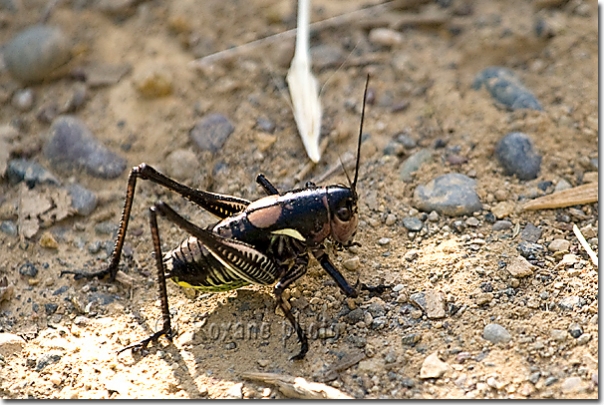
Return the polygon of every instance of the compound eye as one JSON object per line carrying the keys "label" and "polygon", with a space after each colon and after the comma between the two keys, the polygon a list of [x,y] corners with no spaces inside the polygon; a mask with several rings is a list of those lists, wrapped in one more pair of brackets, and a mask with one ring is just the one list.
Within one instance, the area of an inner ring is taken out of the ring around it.
{"label": "compound eye", "polygon": [[351,210],[347,207],[341,207],[337,210],[336,214],[339,220],[346,222],[350,220],[352,215]]}

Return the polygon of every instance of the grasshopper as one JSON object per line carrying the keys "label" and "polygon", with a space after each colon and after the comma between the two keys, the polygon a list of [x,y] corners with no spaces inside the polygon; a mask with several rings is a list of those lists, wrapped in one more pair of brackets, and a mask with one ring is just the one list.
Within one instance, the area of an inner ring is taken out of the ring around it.
{"label": "grasshopper", "polygon": [[[338,246],[347,247],[352,246],[358,223],[358,197],[356,189],[358,179],[362,133],[368,82],[368,77],[364,94],[357,150],[357,158],[353,182],[347,175],[349,186],[338,185],[318,186],[309,182],[305,187],[281,193],[263,174],[258,175],[256,181],[268,195],[253,202],[241,198],[194,189],[173,180],[144,163],[134,167],[129,175],[125,203],[110,264],[103,270],[91,273],[63,270],[60,275],[73,274],[75,279],[109,278],[115,280],[129,222],[137,180],[149,180],[177,193],[221,219],[215,224],[204,229],[185,219],[164,202],[159,201],[149,208],[151,232],[155,256],[163,322],[162,328],[145,339],[121,349],[118,354],[126,350],[144,351],[151,342],[156,342],[163,334],[171,340],[173,336],[165,279],[170,279],[183,287],[196,289],[206,293],[228,291],[252,284],[272,286],[276,302],[296,332],[300,346],[299,352],[291,360],[302,360],[308,351],[308,340],[303,330],[292,314],[289,303],[282,295],[287,287],[306,273],[311,254],[348,297],[357,297],[358,283],[353,289],[325,252],[324,240],[330,239]],[[176,225],[190,236],[177,247],[165,254],[162,253],[157,215],[164,217]],[[361,289],[382,292],[383,286],[369,287],[361,283]]]}

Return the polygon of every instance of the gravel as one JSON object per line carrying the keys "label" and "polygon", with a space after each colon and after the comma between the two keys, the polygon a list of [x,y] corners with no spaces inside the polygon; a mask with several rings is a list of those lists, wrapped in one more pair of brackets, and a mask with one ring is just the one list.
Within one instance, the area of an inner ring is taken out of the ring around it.
{"label": "gravel", "polygon": [[75,211],[78,215],[85,216],[89,215],[93,212],[97,205],[97,197],[95,193],[89,190],[78,184],[74,183],[67,187],[72,200],[71,204]]}
{"label": "gravel", "polygon": [[416,232],[421,230],[423,226],[423,222],[419,219],[414,217],[404,217],[402,221],[403,225],[407,230]]}
{"label": "gravel", "polygon": [[8,162],[7,173],[7,177],[12,184],[16,184],[22,181],[26,183],[29,188],[33,188],[35,185],[42,184],[47,184],[58,185],[59,181],[55,176],[39,164],[30,160],[22,159],[15,159]]}
{"label": "gravel", "polygon": [[400,177],[404,182],[409,182],[413,179],[412,173],[416,172],[423,164],[429,161],[432,157],[432,152],[427,149],[421,149],[415,153],[407,158],[402,164],[400,170]]}
{"label": "gravel", "polygon": [[19,273],[23,276],[33,278],[37,276],[38,272],[38,270],[35,265],[29,262],[25,263],[19,267]]}

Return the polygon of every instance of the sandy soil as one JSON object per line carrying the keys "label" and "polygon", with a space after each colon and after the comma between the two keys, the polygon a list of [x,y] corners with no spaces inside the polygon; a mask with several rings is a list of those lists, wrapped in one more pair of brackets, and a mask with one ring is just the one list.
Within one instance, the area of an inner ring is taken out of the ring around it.
{"label": "sandy soil", "polygon": [[[284,397],[273,385],[242,379],[243,372],[274,372],[319,381],[332,366],[356,358],[329,384],[357,398],[597,398],[598,334],[598,274],[571,231],[572,224],[598,229],[598,204],[556,210],[522,211],[523,197],[536,194],[538,182],[565,180],[576,186],[593,176],[590,159],[598,157],[597,66],[597,10],[593,3],[577,1],[449,2],[399,2],[409,7],[385,10],[314,32],[311,45],[325,47],[314,64],[319,81],[323,83],[324,133],[330,140],[321,162],[298,183],[293,179],[308,162],[286,99],[284,79],[293,50],[293,37],[219,60],[198,71],[188,65],[196,58],[293,28],[295,20],[294,2],[271,0],[248,1],[178,0],[170,2],[64,2],[55,8],[48,23],[61,27],[74,41],[76,54],[67,70],[107,64],[128,64],[132,70],[115,84],[88,89],[88,100],[76,113],[104,144],[126,158],[130,167],[145,162],[169,173],[183,167],[167,158],[176,148],[194,152],[200,165],[181,179],[188,185],[252,199],[262,195],[254,180],[261,171],[281,189],[289,189],[325,172],[347,152],[354,151],[365,74],[371,72],[374,103],[368,107],[359,184],[361,221],[357,237],[362,246],[351,252],[333,252],[337,264],[358,256],[358,270],[342,270],[348,280],[404,286],[402,290],[347,300],[316,262],[290,292],[301,323],[310,331],[311,347],[304,361],[289,361],[299,348],[282,315],[275,313],[270,288],[253,287],[214,295],[192,295],[170,283],[170,303],[178,333],[172,345],[165,338],[146,355],[115,352],[159,327],[160,316],[146,208],[160,197],[198,224],[209,224],[215,219],[161,188],[142,182],[136,196],[123,267],[134,284],[76,281],[58,276],[62,269],[99,269],[108,261],[105,249],[92,255],[86,247],[97,241],[112,241],[111,235],[97,233],[99,222],[118,225],[128,172],[114,180],[100,180],[79,172],[55,174],[64,182],[76,181],[97,193],[101,203],[90,216],[65,219],[47,229],[58,243],[58,249],[43,248],[39,233],[27,241],[0,232],[0,272],[16,287],[13,298],[0,304],[0,331],[18,334],[26,340],[23,349],[1,360],[0,395],[4,398],[113,398]],[[416,235],[400,225],[411,209],[414,187],[450,171],[474,176],[485,209],[475,215],[477,222],[442,216]],[[20,112],[10,103],[10,94],[21,87],[4,71],[0,75],[3,97],[0,124],[20,123],[21,155],[50,167],[40,151],[50,126],[36,119],[36,111],[53,100],[65,100],[76,85],[72,75],[32,87],[37,95],[32,111]],[[486,91],[471,90],[474,75],[492,64],[513,68],[544,106],[544,111],[508,111],[496,105]],[[546,246],[554,239],[567,239],[580,262],[569,268],[558,265],[563,255],[546,252],[529,278],[515,278],[499,265],[518,255],[519,233],[529,222],[543,230],[539,242]],[[525,182],[505,176],[493,153],[497,140],[514,129],[531,135],[543,159],[539,178]],[[215,111],[228,117],[236,128],[219,153],[198,152],[187,134],[199,117]],[[391,156],[382,151],[402,131],[436,154],[408,184],[399,179],[399,166],[414,150]],[[16,13],[0,9],[0,44],[38,19],[45,2],[25,0]],[[443,319],[431,319],[409,303],[408,296],[423,291],[443,293],[447,311]],[[358,10],[372,1],[313,1],[312,22]],[[372,330],[364,321],[350,325],[341,314],[350,307],[368,309],[371,303],[387,310],[384,327]],[[147,98],[136,87],[153,72],[172,84],[169,96]],[[367,33],[373,28],[396,25],[398,20],[403,40],[390,46],[369,42]],[[507,201],[512,229],[495,232],[484,217],[494,205]],[[10,209],[18,200],[19,187],[0,181],[0,202],[4,219],[16,220]],[[441,378],[419,378],[424,360],[435,351],[448,366]],[[492,344],[481,338],[485,324],[499,323],[513,335],[509,343]],[[175,247],[184,237],[177,228],[161,222],[164,248]],[[40,270],[34,281],[19,275],[18,268],[29,260]],[[584,305],[573,310],[560,309],[559,301],[570,296],[580,296]],[[274,135],[261,132],[255,124],[261,116],[275,123]],[[565,332],[575,322],[592,338],[577,340]],[[38,371],[35,364],[48,352],[59,360]],[[323,184],[346,181],[342,175],[329,177]],[[54,315],[44,312],[47,303],[59,305]],[[540,38],[534,33],[537,21],[546,29]],[[451,153],[468,160],[452,166]],[[455,220],[472,224],[454,232]],[[396,223],[386,225],[388,214],[396,215]],[[90,297],[105,298],[111,302],[102,305]],[[434,149],[438,139],[448,146]],[[418,257],[404,256],[414,248]]]}

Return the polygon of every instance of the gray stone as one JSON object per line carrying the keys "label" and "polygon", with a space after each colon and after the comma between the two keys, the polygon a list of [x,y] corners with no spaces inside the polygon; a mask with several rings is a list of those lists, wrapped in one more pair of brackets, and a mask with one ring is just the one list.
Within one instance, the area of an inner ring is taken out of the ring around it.
{"label": "gray stone", "polygon": [[425,185],[419,185],[415,190],[413,200],[414,206],[423,211],[437,211],[439,214],[453,216],[469,215],[483,208],[475,189],[476,181],[460,173],[450,173],[437,177]]}
{"label": "gray stone", "polygon": [[403,181],[408,182],[412,180],[412,173],[418,171],[422,164],[423,164],[431,159],[432,153],[427,149],[421,149],[415,153],[407,158],[402,164],[400,170],[400,177]]}
{"label": "gray stone", "polygon": [[423,222],[419,219],[414,217],[404,217],[402,221],[404,227],[409,230],[412,231],[416,232],[421,230],[423,226]]}
{"label": "gray stone", "polygon": [[509,342],[512,338],[509,332],[501,325],[492,323],[485,326],[483,333],[483,338],[493,343],[505,343]]}
{"label": "gray stone", "polygon": [[568,329],[568,333],[574,338],[576,339],[580,337],[583,333],[583,331],[582,327],[578,324],[573,322],[569,327]]}
{"label": "gray stone", "polygon": [[563,393],[577,393],[585,390],[585,386],[583,385],[581,377],[576,376],[570,377],[565,379],[561,384],[560,388]]}
{"label": "gray stone", "polygon": [[541,237],[542,231],[541,229],[535,226],[531,223],[527,223],[527,224],[522,230],[520,234],[521,239],[532,243],[536,243],[539,239]]}
{"label": "gray stone", "polygon": [[71,170],[83,168],[92,176],[109,179],[118,177],[126,168],[126,161],[108,149],[96,139],[92,133],[82,121],[73,116],[66,115],[57,117],[50,128],[50,139],[44,147],[44,154],[51,162],[54,167],[66,170]]}
{"label": "gray stone", "polygon": [[502,67],[495,66],[486,68],[477,75],[473,84],[474,90],[479,90],[484,85],[496,101],[504,106],[513,110],[518,109],[527,109],[542,110],[540,103],[530,91],[523,85],[518,77],[512,70]]}
{"label": "gray stone", "polygon": [[542,157],[534,150],[533,144],[529,136],[523,133],[517,132],[513,132],[508,134],[500,140],[496,147],[495,153],[499,161],[503,167],[506,175],[515,175],[521,180],[531,180],[536,178],[539,174]]}
{"label": "gray stone", "polygon": [[545,247],[539,244],[526,241],[523,241],[518,244],[517,249],[522,256],[526,258],[532,259],[537,257],[545,252]]}
{"label": "gray stone", "polygon": [[20,32],[5,46],[3,54],[6,67],[10,74],[16,79],[24,83],[37,82],[42,80],[48,78],[55,69],[64,64],[71,58],[71,46],[67,38],[59,28],[45,25],[35,25],[25,29]]}
{"label": "gray stone", "polygon": [[36,371],[41,371],[47,366],[51,364],[57,363],[61,358],[62,357],[60,354],[52,353],[46,353],[41,356],[37,361],[35,368]]}
{"label": "gray stone", "polygon": [[14,221],[7,220],[6,221],[2,221],[0,224],[0,231],[10,236],[17,236],[18,232],[18,230],[17,226]]}
{"label": "gray stone", "polygon": [[228,138],[233,132],[235,128],[228,118],[221,114],[217,113],[213,113],[207,115],[198,121],[192,129],[189,134],[194,143],[202,150],[207,150],[212,152],[216,152],[220,150]]}
{"label": "gray stone", "polygon": [[494,231],[498,231],[511,229],[513,225],[512,222],[505,220],[498,220],[493,224],[492,228]]}
{"label": "gray stone", "polygon": [[74,183],[75,184],[71,184],[67,187],[72,200],[71,204],[75,211],[79,215],[86,216],[92,213],[96,207],[97,203],[97,197],[95,193],[85,188],[78,184]]}
{"label": "gray stone", "polygon": [[58,185],[59,181],[55,176],[40,165],[38,163],[24,159],[15,159],[10,161],[9,161],[7,169],[7,177],[12,184],[16,184],[22,181],[26,183],[29,188],[33,188],[35,185],[42,184],[47,184]]}
{"label": "gray stone", "polygon": [[345,321],[350,324],[355,324],[364,320],[364,311],[360,308],[356,308],[348,313],[345,317]]}

